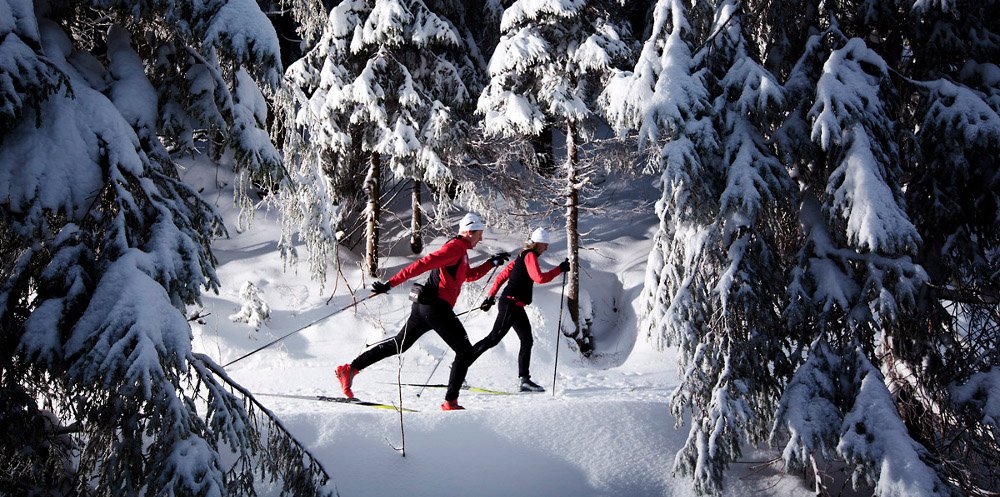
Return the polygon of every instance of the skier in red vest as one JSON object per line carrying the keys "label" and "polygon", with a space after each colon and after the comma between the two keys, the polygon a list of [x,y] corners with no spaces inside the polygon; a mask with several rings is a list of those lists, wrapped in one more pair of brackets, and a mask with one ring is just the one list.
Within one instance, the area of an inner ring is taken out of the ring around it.
{"label": "skier in red vest", "polygon": [[[489,293],[489,297],[480,305],[482,310],[487,311],[496,303],[498,315],[493,328],[489,335],[474,345],[472,361],[499,343],[512,326],[520,339],[518,359],[519,389],[523,392],[543,392],[544,388],[530,380],[529,368],[531,351],[533,343],[531,326],[524,308],[532,302],[533,287],[535,283],[547,283],[559,274],[570,271],[570,263],[566,259],[556,267],[544,273],[539,268],[538,259],[548,248],[550,241],[549,233],[541,228],[537,228],[532,234],[529,242],[515,260],[511,261],[498,275]],[[498,301],[496,296],[499,289],[506,281],[507,285]]]}
{"label": "skier in red vest", "polygon": [[456,403],[473,350],[468,335],[453,309],[464,282],[478,280],[492,268],[503,264],[509,258],[506,253],[495,254],[485,262],[474,268],[470,267],[467,252],[476,246],[482,238],[485,226],[478,215],[469,212],[459,222],[459,235],[446,243],[438,250],[425,256],[401,270],[386,282],[376,281],[372,286],[373,294],[386,293],[393,287],[428,271],[432,271],[419,297],[410,296],[414,301],[410,315],[401,331],[397,335],[374,346],[361,354],[350,363],[336,367],[336,374],[346,398],[355,398],[351,388],[354,377],[363,369],[381,360],[405,352],[420,336],[433,329],[456,354],[444,402],[441,407],[445,411],[465,409]]}

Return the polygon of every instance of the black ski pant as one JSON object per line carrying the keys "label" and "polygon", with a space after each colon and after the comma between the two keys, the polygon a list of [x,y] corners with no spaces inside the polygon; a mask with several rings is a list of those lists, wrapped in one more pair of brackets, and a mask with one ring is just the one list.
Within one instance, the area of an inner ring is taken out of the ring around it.
{"label": "black ski pant", "polygon": [[383,359],[405,352],[424,334],[433,329],[456,354],[451,373],[445,399],[451,401],[457,400],[472,356],[472,347],[465,329],[451,307],[442,300],[438,300],[430,305],[416,303],[412,305],[411,313],[403,328],[396,336],[377,344],[361,354],[351,363],[352,367],[359,371]]}
{"label": "black ski pant", "polygon": [[530,323],[524,308],[505,297],[501,297],[497,304],[498,315],[491,333],[474,345],[472,358],[473,362],[489,349],[498,345],[512,326],[520,339],[520,347],[518,357],[518,365],[519,377],[530,378],[529,368],[533,338]]}

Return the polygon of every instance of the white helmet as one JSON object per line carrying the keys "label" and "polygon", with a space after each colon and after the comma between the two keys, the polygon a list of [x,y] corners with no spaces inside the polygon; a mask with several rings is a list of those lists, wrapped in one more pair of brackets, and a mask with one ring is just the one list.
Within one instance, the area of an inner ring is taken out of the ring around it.
{"label": "white helmet", "polygon": [[551,237],[548,231],[543,228],[536,228],[532,233],[530,239],[531,242],[549,244],[551,243]]}
{"label": "white helmet", "polygon": [[459,232],[474,231],[480,231],[485,229],[485,225],[478,214],[472,213],[468,213],[459,221]]}

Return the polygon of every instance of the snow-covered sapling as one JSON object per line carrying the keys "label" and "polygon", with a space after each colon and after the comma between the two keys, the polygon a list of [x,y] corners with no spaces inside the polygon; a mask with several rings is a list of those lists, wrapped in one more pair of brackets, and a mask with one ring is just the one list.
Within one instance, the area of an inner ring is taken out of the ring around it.
{"label": "snow-covered sapling", "polygon": [[246,281],[242,286],[239,293],[239,297],[241,306],[238,312],[229,316],[231,321],[245,323],[257,330],[270,318],[270,308],[263,299],[260,290],[250,281]]}

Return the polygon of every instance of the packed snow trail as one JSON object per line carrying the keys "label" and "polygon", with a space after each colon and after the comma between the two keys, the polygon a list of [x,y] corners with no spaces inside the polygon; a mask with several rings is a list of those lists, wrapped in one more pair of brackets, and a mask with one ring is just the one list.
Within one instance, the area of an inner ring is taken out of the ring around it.
{"label": "packed snow trail", "polygon": [[[535,287],[534,303],[526,308],[535,338],[531,362],[532,378],[550,391],[507,395],[462,391],[459,401],[468,411],[440,412],[444,391],[428,387],[419,398],[414,387],[397,387],[397,378],[403,383],[444,383],[454,354],[435,333],[428,333],[398,360],[389,359],[364,370],[354,381],[353,391],[361,399],[396,405],[417,411],[402,413],[406,457],[400,457],[400,414],[392,409],[369,409],[312,399],[342,395],[333,370],[372,344],[396,333],[409,313],[408,284],[327,318],[330,311],[352,304],[355,295],[366,295],[371,281],[363,281],[356,256],[344,250],[340,255],[346,281],[328,281],[323,288],[294,266],[285,271],[276,246],[279,222],[261,211],[251,229],[215,243],[221,287],[219,296],[205,296],[201,322],[193,322],[194,348],[223,364],[302,326],[303,330],[226,368],[231,377],[251,391],[307,398],[258,397],[327,468],[343,497],[376,495],[441,496],[693,496],[690,479],[671,475],[674,454],[684,444],[687,428],[676,429],[667,403],[678,378],[675,351],[656,352],[638,332],[633,302],[641,287],[653,218],[639,222],[625,210],[586,220],[583,226],[597,240],[583,254],[581,279],[587,304],[592,311],[596,354],[583,359],[570,339],[560,338],[557,389],[551,392],[560,298],[559,280]],[[501,343],[484,354],[469,370],[468,385],[503,392],[516,392],[518,337],[509,332]],[[776,473],[772,466],[745,464],[728,477],[726,495],[796,495],[807,491],[797,478]],[[250,280],[271,309],[269,320],[257,330],[226,318],[239,307],[239,289]],[[387,235],[384,273],[390,275],[414,260],[401,233]],[[238,215],[225,199],[231,192],[214,192],[216,169],[195,163],[186,173],[203,177],[207,198],[219,196],[218,208],[229,221]],[[474,263],[498,249],[516,251],[527,234],[488,232],[489,244],[469,254]],[[473,344],[488,334],[497,315],[476,310],[461,318]],[[475,282],[465,286],[455,308],[459,310],[478,308],[485,288]],[[558,239],[540,261],[543,270],[556,265],[565,255],[565,240]],[[446,237],[429,240],[424,253],[441,246]],[[744,459],[755,462],[773,457],[749,452]],[[435,364],[445,353],[441,367],[428,379]],[[270,489],[261,495],[278,495],[281,489]]]}

